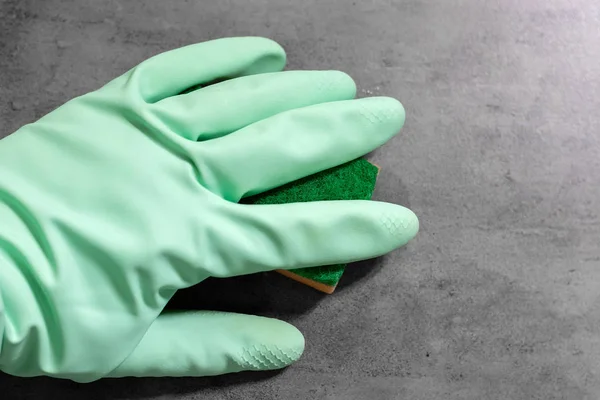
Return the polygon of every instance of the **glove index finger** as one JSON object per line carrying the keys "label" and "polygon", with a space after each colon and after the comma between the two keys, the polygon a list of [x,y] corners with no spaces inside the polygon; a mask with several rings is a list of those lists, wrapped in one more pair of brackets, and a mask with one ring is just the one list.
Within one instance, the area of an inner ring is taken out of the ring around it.
{"label": "glove index finger", "polygon": [[214,241],[217,248],[221,242],[224,247],[213,250],[221,255],[215,263],[207,268],[213,276],[226,277],[280,269],[291,269],[348,263],[380,256],[408,243],[418,233],[419,223],[417,216],[410,210],[401,206],[382,202],[362,200],[344,200],[268,205],[234,205],[232,212],[222,223],[222,228],[219,232],[224,235]]}

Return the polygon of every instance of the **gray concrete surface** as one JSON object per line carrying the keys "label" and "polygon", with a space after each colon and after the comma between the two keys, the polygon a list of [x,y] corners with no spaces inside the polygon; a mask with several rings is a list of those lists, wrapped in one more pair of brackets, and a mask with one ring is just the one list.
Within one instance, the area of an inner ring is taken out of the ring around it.
{"label": "gray concrete surface", "polygon": [[0,0],[0,136],[6,135],[76,95],[92,90],[149,56],[163,50],[223,36],[260,35],[278,40],[289,52],[289,69],[342,69],[357,79],[361,96],[390,94],[406,105],[408,119],[403,134],[370,156],[383,168],[376,198],[408,205],[421,217],[422,232],[408,247],[379,260],[352,266],[336,294],[326,297],[271,273],[206,284],[177,296],[174,306],[212,307],[281,317],[296,324],[307,335],[307,353],[296,365],[280,373],[239,375],[205,379],[156,379],[103,381],[89,385],[43,379],[24,380],[0,375],[2,399],[370,399],[600,399],[600,99],[600,4],[592,0],[400,0],[338,1],[334,0],[140,1],[45,0],[37,1]]}

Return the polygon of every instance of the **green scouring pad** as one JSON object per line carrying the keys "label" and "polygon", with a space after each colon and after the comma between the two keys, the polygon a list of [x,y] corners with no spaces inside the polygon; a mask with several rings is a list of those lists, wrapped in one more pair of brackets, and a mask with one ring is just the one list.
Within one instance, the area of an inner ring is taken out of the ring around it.
{"label": "green scouring pad", "polygon": [[[243,199],[241,203],[250,204],[278,204],[300,202],[337,200],[369,200],[372,196],[380,168],[372,164],[365,159],[361,158],[339,166],[310,176],[264,193]],[[276,271],[297,281],[329,294],[333,293],[344,272],[346,264]]]}

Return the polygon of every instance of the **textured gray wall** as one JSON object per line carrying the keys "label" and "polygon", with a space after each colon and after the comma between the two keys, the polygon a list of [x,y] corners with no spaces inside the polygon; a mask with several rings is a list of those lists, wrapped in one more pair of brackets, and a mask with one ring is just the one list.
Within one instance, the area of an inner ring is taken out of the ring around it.
{"label": "textured gray wall", "polygon": [[[179,295],[174,305],[218,308],[278,316],[296,324],[307,336],[307,353],[296,365],[280,373],[240,375],[207,379],[180,379],[103,381],[85,386],[45,379],[23,380],[0,375],[1,398],[14,399],[79,398],[134,399],[304,399],[600,399],[600,115],[600,6],[594,0],[403,0],[343,1],[339,0],[137,1],[47,0],[32,1],[0,0],[0,138],[73,97],[94,89],[149,56],[174,47],[224,36],[259,35],[275,38],[289,51],[289,69],[342,69],[357,79],[360,95],[390,95],[402,100],[408,112],[404,133],[370,157],[383,167],[376,198],[410,206],[421,218],[422,232],[407,248],[375,261],[351,267],[337,293],[326,297],[271,273],[224,281],[212,281]],[[236,290],[241,293],[228,299],[222,295]]]}

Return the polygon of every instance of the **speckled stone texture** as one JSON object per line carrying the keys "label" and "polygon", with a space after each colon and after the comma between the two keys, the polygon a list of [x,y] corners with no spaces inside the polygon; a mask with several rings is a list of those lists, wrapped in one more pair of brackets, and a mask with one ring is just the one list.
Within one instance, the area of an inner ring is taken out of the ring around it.
{"label": "speckled stone texture", "polygon": [[600,31],[600,3],[592,0],[402,0],[398,1],[286,0],[185,1],[0,0],[0,136],[6,135],[75,96],[94,89],[151,55],[179,46],[224,36],[259,35],[274,38],[288,50],[290,69],[342,69],[357,79],[360,96],[391,95],[404,102],[408,119],[402,134],[368,158],[382,168],[374,198],[408,205],[420,216],[422,229],[417,239],[404,249],[377,260],[350,266],[334,295],[322,295],[275,273],[206,282],[177,296],[172,306],[225,309],[280,317],[297,325],[307,336],[307,350],[300,362],[280,373],[238,375],[205,379],[174,379],[112,380],[83,385],[47,379],[24,380],[0,375],[2,399],[418,399],[600,399]]}

